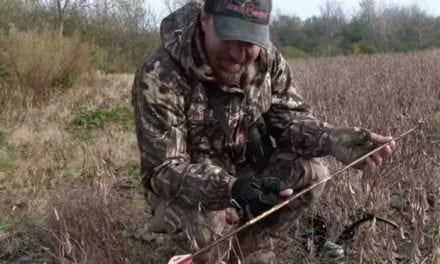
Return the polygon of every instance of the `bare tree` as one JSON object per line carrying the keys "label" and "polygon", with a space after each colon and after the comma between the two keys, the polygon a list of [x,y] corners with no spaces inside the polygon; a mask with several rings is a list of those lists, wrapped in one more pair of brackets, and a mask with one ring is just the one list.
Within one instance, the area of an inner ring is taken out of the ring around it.
{"label": "bare tree", "polygon": [[413,27],[416,34],[416,38],[418,47],[416,48],[421,48],[424,37],[423,33],[424,25],[427,15],[425,11],[416,3],[413,3],[409,8],[410,15],[412,24],[412,29]]}
{"label": "bare tree", "polygon": [[359,3],[360,7],[360,14],[359,19],[370,24],[371,25],[373,25],[376,17],[377,16],[376,11],[376,4],[375,0],[363,0]]}
{"label": "bare tree", "polygon": [[78,9],[79,8],[84,7],[88,4],[88,0],[53,0],[54,5],[57,11],[58,21],[58,34],[60,38],[63,36],[64,28],[64,24],[66,17],[68,13]]}
{"label": "bare tree", "polygon": [[116,5],[115,2],[116,1],[108,0],[95,0],[94,3],[94,11],[96,18],[105,20],[109,18],[108,17],[112,16],[113,10],[114,10]]}
{"label": "bare tree", "polygon": [[160,20],[160,16],[156,13],[154,11],[150,6],[147,6],[145,21],[146,28],[153,31],[157,31],[159,27]]}
{"label": "bare tree", "polygon": [[320,17],[322,23],[322,27],[326,35],[331,39],[333,39],[335,35],[339,28],[346,23],[345,15],[340,3],[332,0],[327,0],[324,5],[320,7],[321,16]]}
{"label": "bare tree", "polygon": [[64,28],[64,24],[66,8],[68,7],[70,0],[55,0],[56,2],[56,6],[58,13],[58,27],[59,37],[61,38],[63,35]]}
{"label": "bare tree", "polygon": [[201,0],[163,0],[163,1],[169,12],[172,12],[184,5],[191,2],[197,2]]}

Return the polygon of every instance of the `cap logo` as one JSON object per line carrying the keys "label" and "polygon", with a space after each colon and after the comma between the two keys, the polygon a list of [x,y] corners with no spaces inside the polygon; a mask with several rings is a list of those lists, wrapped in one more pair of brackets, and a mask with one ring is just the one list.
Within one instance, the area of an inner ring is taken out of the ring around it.
{"label": "cap logo", "polygon": [[260,9],[250,0],[226,0],[225,3],[225,8],[228,10],[240,13],[247,16],[254,17],[260,19],[267,19],[269,15],[269,12]]}

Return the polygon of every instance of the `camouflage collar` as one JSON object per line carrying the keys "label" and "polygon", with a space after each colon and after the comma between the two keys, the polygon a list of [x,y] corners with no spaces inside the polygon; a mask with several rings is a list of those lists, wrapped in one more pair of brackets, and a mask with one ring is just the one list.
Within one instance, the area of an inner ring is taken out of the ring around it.
{"label": "camouflage collar", "polygon": [[[163,20],[160,28],[163,47],[170,55],[173,59],[177,61],[184,70],[186,76],[191,79],[195,79],[200,82],[215,82],[212,69],[208,61],[206,53],[203,46],[203,36],[199,19],[200,11],[202,7],[200,3],[190,3],[172,13]],[[240,86],[218,86],[222,91],[230,93],[243,93],[242,87],[246,87],[258,74],[260,70],[261,60],[264,50],[260,55],[260,59],[250,65],[243,75]]]}

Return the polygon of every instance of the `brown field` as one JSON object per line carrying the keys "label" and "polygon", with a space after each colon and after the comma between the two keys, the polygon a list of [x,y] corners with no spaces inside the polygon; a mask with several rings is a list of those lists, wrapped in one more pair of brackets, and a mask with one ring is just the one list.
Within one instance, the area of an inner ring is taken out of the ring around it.
{"label": "brown field", "polygon": [[[137,149],[130,107],[132,75],[107,75],[85,80],[61,95],[56,95],[42,107],[15,108],[10,104],[0,117],[0,263],[165,263],[170,255],[160,238],[142,236],[150,212],[145,206],[140,185]],[[440,263],[440,51],[428,51],[423,53],[328,58],[292,61],[293,72],[303,95],[321,119],[335,125],[363,126],[379,133],[395,136],[413,127],[418,127],[417,131],[399,141],[396,155],[377,172],[370,174],[348,171],[339,175],[327,185],[325,193],[320,200],[300,222],[296,237],[290,235],[279,248],[280,263],[317,263],[313,250],[305,250],[301,236],[311,231],[307,219],[317,214],[327,219],[329,227],[328,239],[336,240],[346,224],[352,223],[368,213],[391,220],[402,226],[404,239],[399,231],[379,221],[371,221],[362,225],[352,240],[344,245],[348,254],[347,263]],[[329,158],[330,171],[335,171],[341,166]]]}

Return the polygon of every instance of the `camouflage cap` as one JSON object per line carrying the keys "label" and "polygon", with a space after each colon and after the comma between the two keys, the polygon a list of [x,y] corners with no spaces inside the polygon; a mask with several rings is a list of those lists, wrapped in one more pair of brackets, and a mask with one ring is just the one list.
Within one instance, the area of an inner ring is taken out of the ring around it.
{"label": "camouflage cap", "polygon": [[217,34],[221,39],[228,40],[238,40],[253,43],[265,49],[270,49],[270,39],[269,28],[270,14],[272,7],[272,0],[205,0],[205,10],[214,16],[214,26]]}

